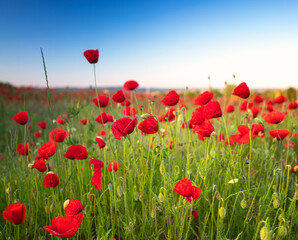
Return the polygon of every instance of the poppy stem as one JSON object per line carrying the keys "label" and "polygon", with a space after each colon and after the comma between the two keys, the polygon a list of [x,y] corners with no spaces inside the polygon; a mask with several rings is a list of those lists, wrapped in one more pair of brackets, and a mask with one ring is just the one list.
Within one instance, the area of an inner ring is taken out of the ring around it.
{"label": "poppy stem", "polygon": [[96,97],[98,105],[99,108],[100,106],[100,105],[98,97],[97,86],[96,77],[96,73],[95,64],[93,64],[94,74],[95,89],[96,93]]}

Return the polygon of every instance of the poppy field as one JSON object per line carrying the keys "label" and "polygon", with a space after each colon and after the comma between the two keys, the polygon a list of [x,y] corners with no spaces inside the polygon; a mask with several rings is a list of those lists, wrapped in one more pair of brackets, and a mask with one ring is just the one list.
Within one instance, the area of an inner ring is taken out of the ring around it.
{"label": "poppy field", "polygon": [[[46,74],[45,88],[15,87],[1,83],[0,94],[0,131],[1,135],[0,150],[0,210],[2,215],[0,219],[0,239],[56,239],[61,238],[84,239],[175,239],[297,239],[298,219],[297,202],[298,198],[297,129],[297,111],[296,89],[274,91],[257,91],[243,82],[235,85],[226,84],[226,88],[220,91],[211,88],[207,91],[173,90],[149,93],[138,91],[141,86],[136,80],[123,81],[123,87],[113,91],[92,89],[86,90],[52,89],[46,85],[51,83]],[[98,50],[87,50],[83,55],[96,73]]]}

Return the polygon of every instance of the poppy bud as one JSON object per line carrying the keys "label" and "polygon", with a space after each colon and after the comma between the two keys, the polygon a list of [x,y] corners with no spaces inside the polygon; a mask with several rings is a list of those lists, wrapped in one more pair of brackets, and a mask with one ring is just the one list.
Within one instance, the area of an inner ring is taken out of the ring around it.
{"label": "poppy bud", "polygon": [[273,200],[273,206],[275,209],[279,207],[280,204],[278,199],[277,198]]}
{"label": "poppy bud", "polygon": [[32,168],[33,164],[28,164],[28,168],[30,169],[34,168],[33,167]]}
{"label": "poppy bud", "polygon": [[160,202],[163,202],[164,198],[163,194],[161,193],[159,193],[158,197]]}
{"label": "poppy bud", "polygon": [[219,215],[222,220],[225,216],[226,214],[226,209],[223,207],[222,206],[219,210]]}
{"label": "poppy bud", "polygon": [[240,204],[243,209],[245,209],[247,206],[247,202],[243,199]]}
{"label": "poppy bud", "polygon": [[281,226],[278,231],[279,236],[284,237],[287,235],[287,230],[285,226]]}
{"label": "poppy bud", "polygon": [[261,240],[265,240],[265,238],[267,238],[269,234],[269,232],[266,226],[262,227],[262,229],[260,231],[260,238]]}
{"label": "poppy bud", "polygon": [[151,115],[149,113],[145,113],[141,115],[142,120],[143,119],[146,119],[150,117]]}

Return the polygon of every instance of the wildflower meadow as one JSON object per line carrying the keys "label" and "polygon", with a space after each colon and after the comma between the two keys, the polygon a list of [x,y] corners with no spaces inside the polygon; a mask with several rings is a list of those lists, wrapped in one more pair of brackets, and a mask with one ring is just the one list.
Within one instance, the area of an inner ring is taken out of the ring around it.
{"label": "wildflower meadow", "polygon": [[184,240],[191,239],[231,239],[235,240],[272,239],[298,239],[298,220],[297,202],[298,198],[297,127],[297,90],[291,87],[275,91],[259,91],[234,76],[235,84],[228,84],[221,90],[210,88],[205,91],[169,89],[165,92],[141,92],[138,80],[123,80],[123,87],[113,90],[104,90],[96,77],[99,54],[99,50],[87,50],[82,55],[94,75],[94,87],[89,89],[52,89],[45,58],[41,50],[44,73],[44,88],[16,87],[1,83],[0,94],[0,131],[1,135],[0,150],[0,213],[0,239],[56,239],[60,238],[121,240],[162,239]]}

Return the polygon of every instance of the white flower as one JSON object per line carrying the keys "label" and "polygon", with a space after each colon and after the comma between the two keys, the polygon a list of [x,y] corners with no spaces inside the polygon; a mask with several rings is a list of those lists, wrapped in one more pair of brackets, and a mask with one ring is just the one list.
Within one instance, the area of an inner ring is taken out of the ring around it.
{"label": "white flower", "polygon": [[229,184],[233,184],[238,182],[238,179],[233,179],[228,182]]}

